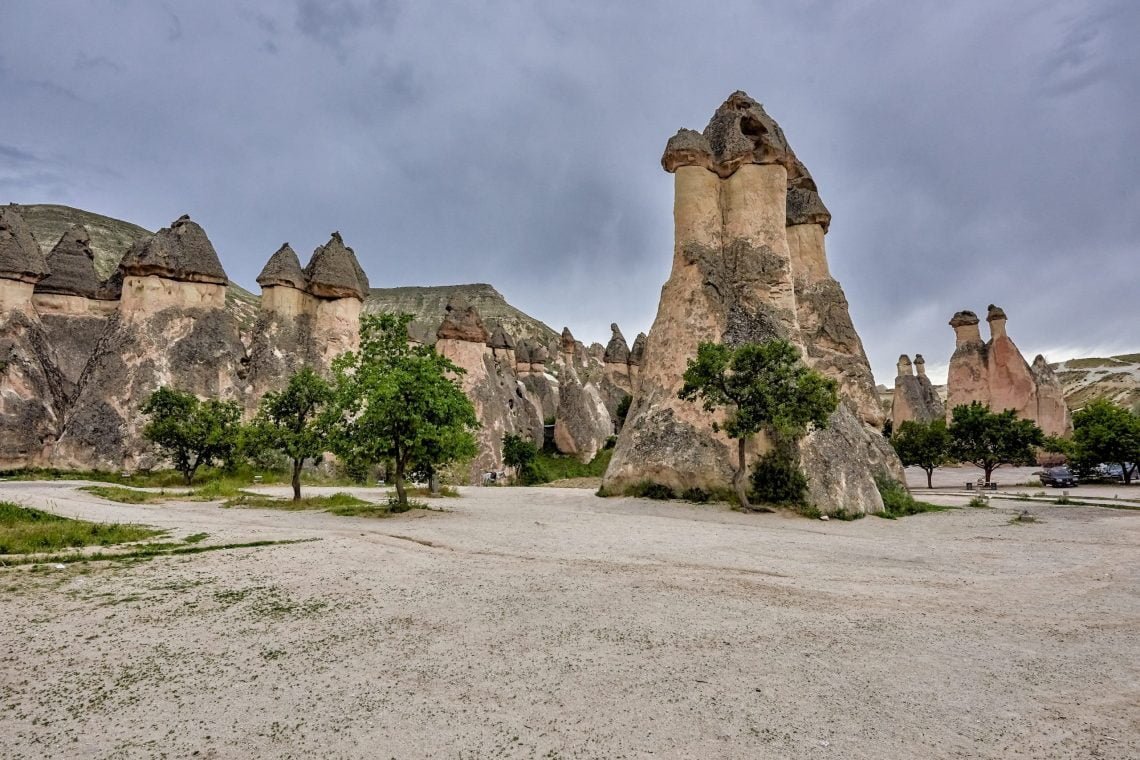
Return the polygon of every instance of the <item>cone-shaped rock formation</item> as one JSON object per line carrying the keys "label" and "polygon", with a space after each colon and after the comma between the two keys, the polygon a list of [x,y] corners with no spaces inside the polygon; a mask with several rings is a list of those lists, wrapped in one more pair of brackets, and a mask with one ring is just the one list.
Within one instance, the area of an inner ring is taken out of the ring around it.
{"label": "cone-shaped rock formation", "polygon": [[[808,476],[811,501],[823,511],[874,512],[883,508],[873,477],[888,473],[901,480],[901,465],[881,435],[857,417],[881,418],[866,361],[837,284],[827,272],[822,237],[829,215],[810,198],[794,201],[807,210],[788,223],[788,191],[814,193],[814,183],[792,152],[781,129],[756,101],[737,91],[717,111],[702,135],[684,129],[668,142],[661,164],[675,176],[675,244],[672,273],[662,292],[657,316],[648,336],[640,366],[636,394],[602,485],[613,493],[649,479],[679,492],[694,487],[716,492],[729,488],[734,476],[732,448],[726,435],[713,429],[714,417],[695,404],[677,399],[687,360],[696,355],[697,345],[705,340],[736,345],[779,337],[805,349],[805,361],[839,380],[844,400],[825,430],[813,431],[799,446],[800,465]],[[797,308],[797,292],[806,293],[812,306],[806,313]],[[769,445],[758,435],[752,445],[754,456]],[[828,284],[817,297],[815,289],[822,283]],[[799,227],[808,241],[800,244]]]}

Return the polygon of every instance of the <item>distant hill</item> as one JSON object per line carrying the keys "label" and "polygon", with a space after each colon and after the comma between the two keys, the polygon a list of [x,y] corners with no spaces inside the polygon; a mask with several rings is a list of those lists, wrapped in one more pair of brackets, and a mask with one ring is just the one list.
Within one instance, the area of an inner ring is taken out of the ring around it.
{"label": "distant hill", "polygon": [[1140,404],[1140,354],[1124,354],[1105,358],[1086,358],[1072,359],[1051,365],[1061,382],[1065,392],[1066,401],[1071,409],[1079,409],[1091,400],[1097,398],[1106,398],[1130,408]]}
{"label": "distant hill", "polygon": [[[151,231],[131,223],[87,211],[66,206],[49,204],[19,205],[19,213],[28,224],[46,256],[66,230],[75,224],[85,225],[91,238],[91,246],[95,254],[95,269],[100,278],[105,279],[113,273],[125,253],[135,241],[153,235]],[[244,331],[251,328],[257,317],[260,298],[231,282],[227,294],[227,306],[235,315]]]}
{"label": "distant hill", "polygon": [[476,308],[490,329],[497,323],[516,339],[527,337],[547,345],[559,337],[558,333],[544,323],[511,306],[499,292],[489,284],[479,283],[463,285],[373,288],[364,304],[367,313],[384,312],[409,313],[414,317],[411,333],[418,339],[434,343],[436,330],[442,322],[449,299],[458,294]]}

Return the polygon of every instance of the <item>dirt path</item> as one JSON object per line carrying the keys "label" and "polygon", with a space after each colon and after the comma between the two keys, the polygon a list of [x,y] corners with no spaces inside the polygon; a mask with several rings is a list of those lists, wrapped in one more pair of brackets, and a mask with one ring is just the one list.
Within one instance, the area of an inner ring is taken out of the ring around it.
{"label": "dirt path", "polygon": [[64,484],[1,483],[0,497],[84,518],[138,522],[171,529],[176,537],[207,531],[210,542],[320,537],[318,542],[214,552],[127,565],[0,570],[0,756],[5,758],[148,757],[279,758],[602,758],[635,757],[798,758],[1135,758],[1140,750],[1140,514],[1095,508],[1032,505],[1040,523],[1010,524],[1019,503],[922,515],[897,521],[820,522],[779,515],[744,515],[717,507],[596,497],[576,489],[466,489],[463,498],[432,502],[448,512],[415,512],[385,520],[222,508],[211,504],[111,505]]}

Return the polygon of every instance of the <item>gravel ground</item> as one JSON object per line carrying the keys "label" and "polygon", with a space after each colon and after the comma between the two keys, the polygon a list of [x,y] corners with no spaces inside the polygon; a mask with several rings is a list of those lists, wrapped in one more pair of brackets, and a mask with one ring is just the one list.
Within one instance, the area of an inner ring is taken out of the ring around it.
{"label": "gravel ground", "polygon": [[138,522],[170,529],[174,537],[209,532],[205,543],[319,537],[316,542],[43,570],[0,568],[0,758],[644,758],[1140,758],[1140,512],[1032,504],[1038,523],[1010,522],[1023,503],[994,500],[989,509],[961,509],[892,521],[822,522],[779,514],[745,515],[715,506],[597,498],[584,489],[465,488],[462,498],[432,502],[448,511],[418,511],[388,519],[343,518],[321,513],[223,509],[214,504],[119,505],[76,491],[72,483],[0,483],[0,497],[84,518]]}

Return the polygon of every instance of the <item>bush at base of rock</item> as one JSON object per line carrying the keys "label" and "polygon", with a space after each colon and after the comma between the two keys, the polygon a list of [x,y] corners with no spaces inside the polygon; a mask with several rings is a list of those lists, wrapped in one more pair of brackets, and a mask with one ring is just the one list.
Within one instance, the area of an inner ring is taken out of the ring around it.
{"label": "bush at base of rock", "polygon": [[903,484],[891,478],[881,476],[876,478],[876,484],[884,504],[884,511],[877,515],[889,519],[934,511],[943,511],[943,507],[916,500]]}
{"label": "bush at base of rock", "polygon": [[751,496],[756,502],[787,506],[802,505],[806,503],[808,486],[806,477],[790,457],[779,452],[773,451],[761,457],[753,467],[751,475]]}
{"label": "bush at base of rock", "polygon": [[631,486],[627,490],[625,495],[629,496],[659,500],[668,500],[676,498],[675,492],[668,486],[650,481],[646,480],[635,483]]}

